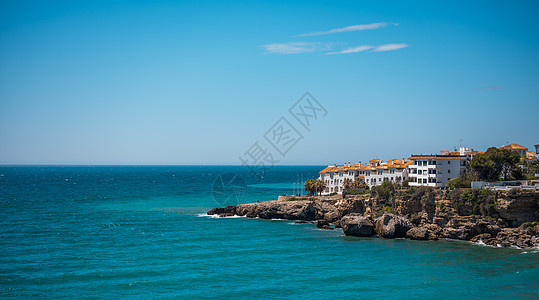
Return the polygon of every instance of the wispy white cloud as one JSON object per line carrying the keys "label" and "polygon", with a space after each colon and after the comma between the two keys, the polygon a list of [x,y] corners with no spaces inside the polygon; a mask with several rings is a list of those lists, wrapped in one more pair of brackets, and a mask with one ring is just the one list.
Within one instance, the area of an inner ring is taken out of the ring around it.
{"label": "wispy white cloud", "polygon": [[297,42],[289,42],[287,43],[276,43],[264,45],[262,46],[265,50],[266,53],[271,54],[293,54],[313,52],[320,51],[327,51],[332,48],[327,44],[321,43]]}
{"label": "wispy white cloud", "polygon": [[387,44],[376,46],[364,45],[353,47],[347,48],[343,50],[339,51],[325,53],[328,55],[341,54],[345,54],[356,53],[370,50],[370,52],[374,52],[389,51],[396,50],[410,46],[408,44],[399,43],[397,44]]}
{"label": "wispy white cloud", "polygon": [[370,30],[388,26],[388,25],[392,25],[396,26],[399,24],[397,23],[381,22],[377,22],[379,23],[364,24],[348,26],[343,28],[332,29],[327,31],[316,32],[298,35],[301,36],[311,36],[324,35],[338,33],[356,31]]}
{"label": "wispy white cloud", "polygon": [[375,47],[372,51],[375,52],[387,51],[391,51],[401,49],[409,46],[409,45],[402,43],[394,43],[392,44],[386,44]]}
{"label": "wispy white cloud", "polygon": [[355,53],[369,50],[373,48],[373,46],[363,45],[361,46],[353,47],[342,50],[341,51],[331,52],[325,53],[328,55],[340,54],[344,54]]}

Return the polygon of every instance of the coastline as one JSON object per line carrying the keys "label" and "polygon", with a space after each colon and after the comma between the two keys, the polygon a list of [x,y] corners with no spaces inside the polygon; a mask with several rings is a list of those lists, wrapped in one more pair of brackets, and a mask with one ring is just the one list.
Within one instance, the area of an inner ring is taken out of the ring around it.
{"label": "coastline", "polygon": [[431,188],[416,188],[400,194],[391,200],[375,198],[369,195],[310,197],[281,197],[277,200],[240,204],[217,208],[208,211],[206,215],[220,217],[241,217],[267,219],[293,220],[299,222],[316,222],[316,226],[321,229],[331,230],[341,228],[346,236],[393,238],[403,238],[417,240],[461,240],[494,247],[539,248],[539,220],[538,216],[539,192],[523,193],[515,197],[499,194],[494,204],[490,203],[486,212],[480,215],[474,214],[473,207],[479,203],[466,203],[463,198],[449,200],[447,194],[441,195]]}

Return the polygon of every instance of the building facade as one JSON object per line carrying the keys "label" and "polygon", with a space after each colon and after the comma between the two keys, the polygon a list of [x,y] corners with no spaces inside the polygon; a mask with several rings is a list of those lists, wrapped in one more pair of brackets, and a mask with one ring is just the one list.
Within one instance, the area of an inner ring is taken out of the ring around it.
{"label": "building facade", "polygon": [[470,165],[471,160],[476,152],[474,152],[467,147],[461,147],[459,151],[450,152],[442,150],[440,155],[412,155],[409,159],[413,161],[413,163],[409,168],[410,186],[420,186],[445,187],[447,182],[452,179],[459,177],[462,171],[467,169]]}
{"label": "building facade", "polygon": [[499,148],[501,149],[505,149],[516,152],[517,153],[523,158],[526,158],[527,156],[528,148],[525,147],[518,144],[508,144],[510,145],[506,145]]}
{"label": "building facade", "polygon": [[412,165],[414,161],[408,161],[395,159],[391,159],[386,163],[379,159],[372,159],[368,164],[356,163],[357,164],[346,163],[341,166],[333,165],[326,168],[319,172],[320,176],[319,179],[325,183],[326,187],[322,195],[328,195],[333,193],[342,194],[344,187],[344,183],[346,179],[351,181],[362,180],[370,187],[381,185],[384,181],[389,181],[400,184],[407,179],[409,174],[408,167]]}

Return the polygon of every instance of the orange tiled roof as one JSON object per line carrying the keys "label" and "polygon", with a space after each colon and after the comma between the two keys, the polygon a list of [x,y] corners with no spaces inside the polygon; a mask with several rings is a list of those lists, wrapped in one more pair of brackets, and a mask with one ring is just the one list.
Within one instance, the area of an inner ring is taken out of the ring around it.
{"label": "orange tiled roof", "polygon": [[372,166],[368,165],[366,165],[362,167],[359,169],[364,170],[372,170],[370,171],[376,170],[376,168]]}
{"label": "orange tiled roof", "polygon": [[535,158],[536,153],[534,152],[527,152],[526,154],[526,158],[528,159],[532,159]]}
{"label": "orange tiled roof", "polygon": [[500,147],[500,149],[519,150],[528,150],[528,149],[520,145],[516,144],[511,144],[504,146]]}
{"label": "orange tiled roof", "polygon": [[327,167],[318,173],[322,174],[320,173],[332,172],[332,170],[336,167],[332,166],[329,166]]}
{"label": "orange tiled roof", "polygon": [[414,161],[410,160],[406,161],[402,164],[405,166],[408,166],[414,164]]}
{"label": "orange tiled roof", "polygon": [[379,159],[373,159],[368,162],[381,162],[381,160]]}
{"label": "orange tiled roof", "polygon": [[412,160],[415,159],[459,159],[463,156],[457,155],[459,156],[455,155],[412,155],[412,156],[408,158]]}

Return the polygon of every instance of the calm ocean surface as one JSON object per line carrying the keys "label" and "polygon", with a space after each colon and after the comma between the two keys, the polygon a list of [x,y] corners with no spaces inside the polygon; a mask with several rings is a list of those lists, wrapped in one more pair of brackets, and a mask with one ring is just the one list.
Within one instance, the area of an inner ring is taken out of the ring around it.
{"label": "calm ocean surface", "polygon": [[[270,199],[284,193],[292,193],[295,180],[316,178],[319,166],[275,167],[260,183],[249,177],[244,168],[231,166],[117,167],[0,167],[0,298],[146,298],[150,297],[165,298],[342,298],[539,298],[539,250],[497,249],[464,242],[367,239],[344,237],[341,230],[329,231],[317,230],[314,224],[294,224],[290,221],[237,218],[212,218],[201,215],[211,208],[225,204]],[[241,174],[247,188],[230,199],[213,197],[212,188],[216,176],[226,173]]]}

